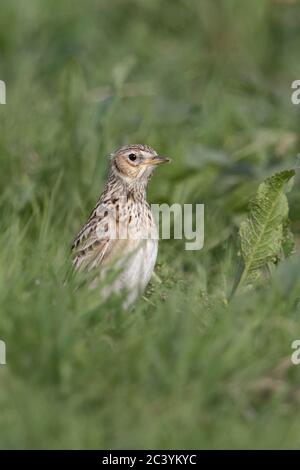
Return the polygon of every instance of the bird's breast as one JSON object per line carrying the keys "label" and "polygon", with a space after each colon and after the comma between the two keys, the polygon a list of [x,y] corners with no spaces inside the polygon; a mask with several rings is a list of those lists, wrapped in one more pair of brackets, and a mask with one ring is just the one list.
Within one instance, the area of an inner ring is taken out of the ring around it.
{"label": "bird's breast", "polygon": [[158,249],[158,234],[154,219],[149,207],[145,206],[142,211],[139,207],[133,207],[128,216],[124,222],[127,226],[128,230],[124,232],[129,235],[123,246],[122,261],[122,269],[118,279],[118,288],[125,288],[133,293],[134,296],[145,289],[151,278],[156,261]]}

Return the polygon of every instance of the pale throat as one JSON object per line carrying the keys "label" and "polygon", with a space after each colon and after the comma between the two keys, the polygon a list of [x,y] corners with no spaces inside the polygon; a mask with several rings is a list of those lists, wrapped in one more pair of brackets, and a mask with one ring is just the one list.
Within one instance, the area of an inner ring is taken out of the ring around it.
{"label": "pale throat", "polygon": [[146,200],[146,195],[148,183],[150,178],[152,174],[145,174],[141,176],[136,178],[132,178],[122,174],[116,171],[114,167],[112,167],[109,174],[107,185],[107,190],[111,191],[115,194],[117,193],[123,196],[125,196],[130,193],[138,200]]}

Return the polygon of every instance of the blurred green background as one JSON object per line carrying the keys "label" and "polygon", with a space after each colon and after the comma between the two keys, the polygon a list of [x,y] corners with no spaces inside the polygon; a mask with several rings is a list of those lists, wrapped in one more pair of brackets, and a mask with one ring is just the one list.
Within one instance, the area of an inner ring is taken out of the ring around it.
{"label": "blurred green background", "polygon": [[[300,5],[298,1],[244,0],[113,0],[26,0],[2,0],[0,6],[0,78],[7,83],[7,105],[0,105],[0,338],[7,343],[7,364],[0,367],[0,448],[298,448],[300,436],[300,367],[291,365],[291,342],[299,338],[300,260],[296,254],[278,267],[269,285],[228,302],[238,263],[237,229],[260,182],[275,171],[295,166],[299,143],[300,107],[291,104],[291,82],[300,78]],[[158,170],[150,184],[149,202],[205,203],[205,248],[197,252],[184,251],[184,241],[162,241],[156,271],[163,283],[153,283],[131,313],[122,313],[117,299],[111,299],[106,306],[98,306],[97,293],[62,284],[70,262],[70,244],[103,188],[108,164],[107,154],[126,143],[146,143],[172,158],[174,163]],[[298,176],[289,197],[291,224],[298,249],[300,237],[300,193]]]}

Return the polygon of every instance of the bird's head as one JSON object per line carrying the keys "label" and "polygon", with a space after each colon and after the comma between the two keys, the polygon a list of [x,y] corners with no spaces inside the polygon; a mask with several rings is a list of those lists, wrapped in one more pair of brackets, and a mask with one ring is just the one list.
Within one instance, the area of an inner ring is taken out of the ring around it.
{"label": "bird's head", "polygon": [[152,174],[156,166],[160,164],[170,162],[168,158],[158,155],[156,151],[147,145],[139,144],[131,145],[123,147],[115,152],[111,156],[111,162],[113,173],[128,183],[147,181]]}

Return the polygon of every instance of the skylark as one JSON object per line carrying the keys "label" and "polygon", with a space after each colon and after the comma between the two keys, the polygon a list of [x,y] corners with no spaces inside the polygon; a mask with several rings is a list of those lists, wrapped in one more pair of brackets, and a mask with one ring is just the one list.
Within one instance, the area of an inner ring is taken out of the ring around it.
{"label": "skylark", "polygon": [[131,305],[147,286],[153,272],[157,256],[158,244],[158,234],[153,215],[146,199],[147,186],[155,168],[159,164],[169,162],[168,158],[160,156],[150,146],[138,144],[124,147],[111,154],[111,164],[107,182],[103,191],[87,222],[82,228],[75,239],[72,246],[75,269],[89,271],[93,270],[98,274],[93,282],[93,287],[97,286],[99,280],[103,280],[112,267],[117,271],[117,275],[110,285],[104,287],[102,294],[103,298],[107,298],[112,293],[126,292],[126,296],[123,304],[125,308]]}

